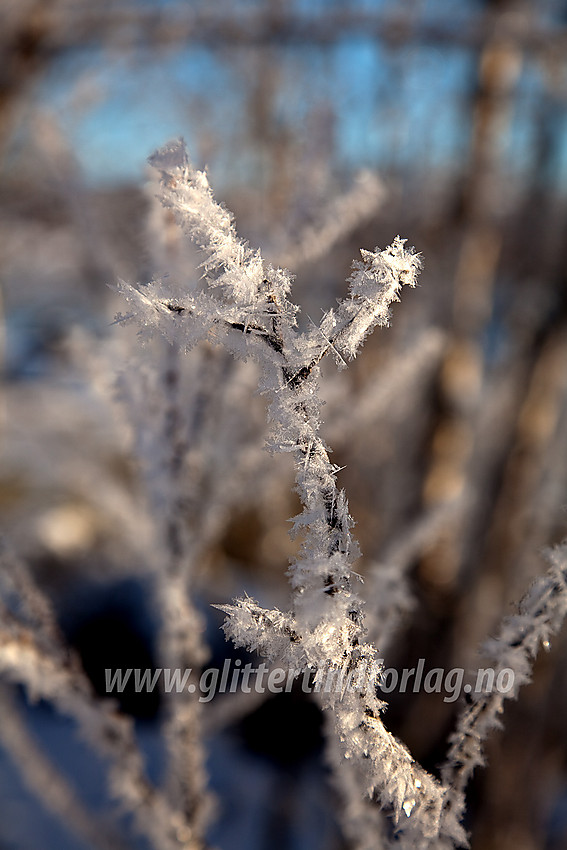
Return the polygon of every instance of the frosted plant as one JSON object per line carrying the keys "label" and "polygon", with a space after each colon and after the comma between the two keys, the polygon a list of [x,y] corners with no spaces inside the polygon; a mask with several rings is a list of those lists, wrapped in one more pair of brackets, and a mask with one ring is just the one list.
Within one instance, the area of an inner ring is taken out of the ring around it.
{"label": "frosted plant", "polygon": [[0,727],[0,741],[2,746],[10,755],[13,762],[19,769],[26,785],[34,792],[48,810],[60,818],[62,822],[80,838],[93,847],[99,847],[103,850],[127,850],[128,845],[115,830],[113,825],[94,815],[85,807],[74,788],[44,753],[26,726],[9,686],[3,683],[0,686],[0,709],[2,720]]}
{"label": "frosted plant", "polygon": [[[357,589],[359,578],[352,566],[359,555],[345,493],[336,486],[339,468],[330,461],[329,450],[320,435],[319,368],[328,353],[342,370],[375,327],[388,324],[391,303],[397,300],[403,284],[414,286],[421,259],[398,236],[386,250],[362,251],[362,260],[354,264],[347,296],[318,323],[300,331],[297,322],[298,308],[289,299],[292,281],[288,272],[265,263],[259,254],[238,238],[231,215],[214,200],[206,175],[191,166],[183,142],[174,142],[155,154],[150,161],[161,173],[159,197],[203,253],[203,288],[180,293],[169,288],[167,281],[155,281],[138,289],[121,282],[120,287],[131,311],[118,319],[137,322],[144,334],[160,333],[180,349],[190,349],[205,339],[223,345],[238,358],[255,360],[260,367],[260,388],[267,398],[270,427],[268,446],[273,452],[289,453],[295,461],[296,488],[304,508],[293,521],[293,533],[302,535],[302,545],[288,572],[293,593],[291,610],[265,609],[247,595],[220,607],[228,616],[223,630],[239,646],[244,646],[299,673],[311,673],[320,705],[326,710],[331,741],[329,752],[345,802],[346,830],[357,847],[449,848],[468,844],[461,823],[465,786],[475,766],[481,762],[481,745],[501,710],[503,695],[491,693],[477,695],[460,720],[440,781],[418,766],[406,747],[387,730],[380,717],[385,704],[377,698],[378,652],[367,640],[363,605]],[[508,666],[519,674],[513,692],[528,679],[529,663],[538,643],[559,627],[567,608],[565,550],[554,552],[554,567],[528,596],[522,614],[504,624],[497,652],[496,674]],[[398,554],[398,579],[409,556],[444,525],[455,506],[427,515]],[[333,679],[356,681],[357,688],[324,686]]]}
{"label": "frosted plant", "polygon": [[[79,661],[60,636],[48,600],[37,586],[24,565],[11,555],[1,551],[0,568],[0,673],[9,680],[24,685],[32,700],[39,698],[50,701],[60,712],[75,720],[82,737],[108,761],[108,780],[112,793],[125,810],[133,813],[138,828],[157,850],[198,850],[203,847],[202,837],[181,809],[171,805],[165,794],[150,783],[146,775],[132,720],[118,712],[112,701],[99,698],[93,691],[92,685],[82,670]],[[78,811],[75,816],[81,819],[80,828],[83,833],[88,826]],[[62,786],[59,790],[59,802],[67,790]]]}
{"label": "frosted plant", "polygon": [[[160,618],[159,641],[160,664],[168,669],[192,670],[192,690],[165,696],[167,719],[164,732],[168,750],[167,791],[172,801],[183,810],[200,833],[204,830],[210,809],[206,786],[202,737],[202,707],[197,686],[198,673],[208,654],[203,640],[204,624],[194,602],[199,563],[214,541],[220,538],[230,507],[242,500],[242,489],[254,474],[258,478],[258,459],[262,453],[244,451],[250,440],[250,422],[243,417],[239,397],[249,386],[255,372],[208,346],[201,346],[186,358],[175,348],[158,339],[159,344],[135,358],[118,377],[119,398],[133,433],[134,454],[141,473],[147,498],[147,521],[155,527],[154,572],[157,606]],[[231,468],[235,474],[232,485],[226,482],[225,470]]]}
{"label": "frosted plant", "polygon": [[[382,554],[387,568],[371,570],[367,589],[379,596],[364,609],[354,562],[359,555],[345,494],[336,484],[339,472],[320,433],[319,365],[328,353],[344,369],[374,327],[384,325],[403,284],[414,286],[421,262],[399,237],[386,250],[363,251],[350,276],[348,295],[315,326],[299,329],[289,273],[268,264],[237,236],[230,214],[214,201],[206,176],[190,166],[183,144],[174,143],[152,158],[161,175],[160,198],[203,251],[203,286],[181,290],[165,278],[137,289],[124,283],[119,286],[131,309],[120,321],[136,322],[144,335],[165,336],[173,345],[156,347],[152,359],[138,357],[120,380],[122,399],[127,405],[150,504],[147,517],[156,527],[151,556],[155,558],[159,604],[166,619],[161,628],[163,658],[171,666],[197,666],[203,657],[198,618],[190,596],[197,559],[217,537],[241,487],[225,480],[231,466],[250,485],[257,455],[232,458],[260,430],[242,423],[241,390],[247,394],[256,373],[268,404],[270,450],[291,455],[303,510],[293,521],[294,532],[302,536],[302,546],[288,569],[293,594],[290,610],[263,607],[247,595],[221,607],[228,614],[224,630],[233,641],[314,680],[315,696],[326,713],[330,761],[343,802],[344,831],[356,849],[444,850],[467,843],[462,825],[467,781],[483,759],[483,741],[499,721],[504,698],[514,697],[527,680],[537,650],[559,628],[567,610],[566,547],[554,550],[550,572],[534,584],[516,616],[505,620],[498,638],[486,645],[496,676],[509,668],[515,675],[514,686],[506,695],[492,690],[471,695],[458,721],[440,780],[426,772],[381,721],[384,704],[377,696],[378,652],[392,645],[400,616],[411,602],[404,575],[412,561],[468,504],[468,495],[426,513]],[[157,850],[202,849],[207,806],[199,708],[193,698],[172,703],[165,732],[170,755],[164,790],[149,783],[131,722],[93,692],[73,653],[64,645],[47,600],[19,561],[4,556],[0,571],[0,672],[73,718],[86,737],[108,760],[110,782],[115,794]],[[6,714],[12,731],[7,748],[29,761],[36,787],[41,776],[51,785],[45,801],[56,811],[67,811],[70,824],[83,836],[93,834],[93,822],[64,781],[30,744],[16,718]],[[358,410],[355,423],[373,418],[388,405],[396,386],[391,374]],[[214,355],[210,343],[221,343],[238,359],[256,362],[255,371],[240,362],[235,373],[225,358]],[[405,389],[423,369],[413,352],[402,380]],[[436,360],[442,340],[433,337],[417,348]],[[198,345],[187,369],[178,352]],[[116,844],[122,839],[108,831],[97,843]],[[248,377],[242,386],[232,379],[244,369]],[[356,688],[335,686],[350,680]]]}
{"label": "frosted plant", "polygon": [[[322,683],[331,671],[354,673],[376,669],[377,651],[364,641],[363,607],[355,588],[358,578],[351,568],[359,553],[350,531],[352,525],[345,494],[336,485],[337,468],[330,460],[328,450],[320,436],[319,365],[324,356],[331,353],[340,369],[347,365],[374,327],[388,324],[390,303],[398,299],[402,284],[414,285],[421,261],[398,236],[387,250],[362,251],[362,260],[354,264],[347,297],[318,324],[301,333],[297,327],[297,307],[288,300],[291,284],[289,273],[264,264],[260,255],[237,237],[230,214],[215,202],[205,174],[192,168],[183,145],[176,142],[156,154],[150,162],[161,171],[161,199],[204,253],[203,268],[208,287],[202,291],[171,299],[164,282],[153,283],[138,290],[126,284],[120,285],[134,318],[146,329],[157,329],[182,348],[190,348],[204,338],[222,341],[237,357],[255,357],[262,369],[260,388],[268,396],[271,431],[269,446],[274,451],[291,453],[296,461],[296,487],[304,506],[303,511],[294,521],[294,532],[304,534],[300,554],[288,571],[294,595],[293,612],[265,611],[247,597],[227,607],[226,633],[238,643],[257,650],[267,658],[284,661],[297,670],[312,669],[316,683]],[[372,686],[353,693],[321,695],[323,706],[334,711],[336,732],[344,757],[356,764],[360,793],[376,794],[384,807],[389,807],[400,831],[429,838],[438,835],[444,794],[443,786],[417,765],[406,748],[386,730],[380,718],[381,704]],[[448,833],[461,836],[460,827],[445,820]]]}
{"label": "frosted plant", "polygon": [[497,637],[486,641],[483,655],[491,662],[496,677],[504,670],[514,670],[513,686],[505,695],[492,688],[480,693],[472,693],[470,702],[461,713],[456,730],[451,737],[447,761],[442,771],[443,781],[447,788],[446,812],[452,811],[460,819],[465,807],[465,787],[475,768],[484,764],[482,744],[492,730],[502,726],[500,719],[505,699],[516,699],[521,686],[530,682],[532,665],[541,645],[548,650],[551,636],[559,631],[567,612],[567,547],[565,544],[549,552],[550,567],[547,573],[536,580],[520,603],[518,613],[504,619]]}
{"label": "frosted plant", "polygon": [[[157,352],[157,365],[149,370],[143,360],[130,366],[119,380],[121,401],[125,404],[134,434],[135,452],[143,477],[148,500],[148,517],[154,526],[156,535],[155,586],[160,619],[159,634],[160,664],[171,669],[192,670],[192,679],[208,656],[202,638],[204,627],[191,594],[196,563],[207,534],[195,534],[195,525],[186,521],[186,512],[191,515],[197,503],[191,484],[193,478],[187,474],[189,447],[192,439],[199,443],[199,428],[193,426],[198,417],[183,416],[180,392],[184,385],[176,351],[168,345]],[[186,689],[174,698],[166,696],[167,709],[164,733],[168,756],[166,793],[172,804],[184,812],[197,834],[203,834],[210,809],[204,765],[204,753],[201,741],[201,707],[195,693],[197,684],[192,680],[193,693]],[[198,410],[194,398],[189,398],[189,410]],[[198,395],[201,387],[197,381],[194,391]],[[204,512],[196,510],[197,518],[202,518]],[[202,482],[195,470],[194,477]]]}

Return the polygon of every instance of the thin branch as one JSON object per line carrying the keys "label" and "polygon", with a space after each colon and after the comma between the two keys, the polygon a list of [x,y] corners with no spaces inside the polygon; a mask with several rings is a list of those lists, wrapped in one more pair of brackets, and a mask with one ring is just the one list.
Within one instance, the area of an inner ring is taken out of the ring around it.
{"label": "thin branch", "polygon": [[548,557],[551,565],[547,573],[536,580],[521,602],[517,614],[504,620],[498,636],[486,642],[483,653],[487,659],[493,662],[496,683],[502,671],[509,671],[513,677],[513,686],[504,693],[494,686],[481,693],[471,693],[469,703],[460,715],[455,733],[451,737],[447,761],[442,770],[442,779],[448,790],[443,818],[461,819],[465,803],[465,788],[475,768],[484,763],[482,744],[492,730],[501,727],[500,719],[506,699],[516,699],[521,686],[530,682],[533,663],[541,646],[549,650],[549,638],[560,629],[567,612],[567,543],[549,552]]}

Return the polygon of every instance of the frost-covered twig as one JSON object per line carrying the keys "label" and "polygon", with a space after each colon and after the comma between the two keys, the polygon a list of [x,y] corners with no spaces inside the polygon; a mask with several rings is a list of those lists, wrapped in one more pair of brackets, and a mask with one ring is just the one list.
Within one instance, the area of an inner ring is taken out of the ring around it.
{"label": "frost-covered twig", "polygon": [[[398,237],[386,251],[362,251],[362,261],[354,264],[347,298],[324,316],[319,326],[300,334],[296,328],[297,307],[287,300],[292,280],[286,272],[263,264],[261,257],[238,238],[230,215],[214,201],[206,176],[191,167],[183,143],[174,143],[156,154],[151,163],[161,170],[161,199],[206,255],[202,265],[209,289],[172,299],[163,283],[149,285],[141,291],[122,283],[121,290],[131,304],[130,316],[145,328],[155,328],[186,349],[205,337],[221,340],[238,356],[255,358],[262,368],[261,389],[269,396],[270,449],[295,455],[297,489],[305,508],[293,526],[304,535],[301,551],[289,570],[294,594],[294,613],[264,612],[250,599],[239,600],[230,608],[226,631],[236,642],[257,648],[267,657],[286,657],[299,668],[312,668],[319,681],[330,671],[360,672],[376,668],[376,650],[363,642],[364,628],[361,602],[352,587],[351,566],[359,551],[350,531],[352,524],[344,492],[336,487],[337,468],[331,463],[326,445],[319,435],[318,364],[327,353],[333,353],[340,368],[352,359],[372,328],[388,323],[390,305],[405,282],[413,287],[421,261]],[[354,693],[333,694],[323,699],[324,707],[333,709],[337,733],[344,756],[359,765],[360,793],[377,794],[383,806],[390,807],[399,829],[420,839],[437,836],[444,789],[413,761],[407,749],[386,730],[379,716],[382,705],[371,686]],[[454,824],[448,824],[451,834],[459,833]]]}
{"label": "frost-covered twig", "polygon": [[95,697],[89,684],[72,662],[65,666],[42,650],[35,640],[32,633],[11,622],[4,611],[0,628],[0,671],[11,680],[24,685],[32,698],[42,698],[48,700],[62,712],[75,720],[85,738],[110,761],[109,781],[113,793],[126,809],[134,814],[139,828],[152,842],[156,850],[168,850],[203,847],[200,841],[195,841],[192,828],[181,813],[172,809],[162,794],[151,785],[147,779],[131,721],[117,713],[111,703],[106,704]]}
{"label": "frost-covered twig", "polygon": [[[45,699],[76,722],[83,737],[109,761],[109,783],[113,794],[126,810],[133,813],[139,830],[149,838],[156,850],[201,850],[203,843],[181,811],[172,807],[162,793],[151,785],[147,778],[131,719],[118,713],[113,702],[97,697],[73,653],[59,642],[54,631],[46,641],[42,623],[50,623],[49,605],[22,564],[18,564],[18,586],[25,589],[21,601],[23,617],[14,608],[12,598],[0,601],[0,672],[10,680],[24,686],[31,699]],[[29,611],[37,611],[38,623],[30,623]],[[3,566],[7,571],[11,567],[5,560]]]}
{"label": "frost-covered twig", "polygon": [[0,742],[20,772],[26,784],[46,808],[59,818],[64,825],[91,846],[107,850],[126,850],[129,846],[112,825],[106,823],[87,809],[67,780],[59,771],[42,750],[29,731],[14,698],[9,688],[3,683],[0,687]]}
{"label": "frost-covered twig", "polygon": [[[244,597],[231,606],[217,606],[230,615],[223,628],[236,644],[258,652],[269,660],[277,660],[298,673],[308,670],[314,671],[314,686],[322,707],[331,711],[334,721],[334,731],[343,756],[349,763],[348,772],[355,779],[360,798],[373,797],[392,815],[397,827],[415,842],[437,837],[444,791],[440,784],[417,764],[405,746],[386,730],[379,716],[385,704],[376,698],[375,686],[379,670],[375,648],[358,641],[362,629],[354,624],[350,616],[353,594],[335,594],[332,616],[327,613],[324,592],[311,600],[312,611],[308,614],[303,603],[305,592],[296,601],[296,616],[273,609],[262,609],[251,597]],[[447,823],[452,834],[461,835],[452,823]]]}
{"label": "frost-covered twig", "polygon": [[[121,419],[129,436],[128,447],[142,482],[144,497],[131,506],[131,512],[136,515],[136,529],[126,528],[125,538],[139,534],[140,525],[145,530],[146,544],[141,553],[141,563],[151,570],[158,621],[158,648],[161,666],[173,670],[191,670],[191,689],[185,688],[182,693],[164,693],[166,708],[163,729],[168,758],[164,795],[172,808],[183,812],[195,836],[203,837],[211,808],[204,765],[205,760],[197,685],[199,670],[207,655],[203,639],[204,625],[193,601],[195,564],[217,526],[209,520],[216,506],[206,507],[199,498],[203,482],[201,470],[187,469],[203,441],[201,432],[207,421],[202,409],[211,372],[204,352],[195,365],[180,359],[179,352],[160,339],[152,351],[152,361],[143,348],[125,364],[125,352],[97,344],[96,339],[75,341],[75,350],[81,345],[81,371],[86,371],[106,406]],[[117,359],[124,364],[116,376]],[[193,393],[187,398],[188,385]]]}
{"label": "frost-covered twig", "polygon": [[[192,438],[198,439],[199,434],[192,434],[183,415],[180,391],[180,374],[177,351],[169,346],[164,355],[164,369],[157,373],[166,394],[161,432],[153,436],[165,453],[161,475],[166,504],[158,514],[161,519],[158,528],[163,556],[157,578],[161,622],[160,635],[160,652],[164,664],[172,669],[191,670],[193,678],[208,655],[203,640],[204,625],[191,595],[196,563],[200,552],[199,540],[195,538],[196,525],[188,522],[191,506],[182,484],[186,471],[186,459]],[[173,803],[183,811],[196,833],[203,835],[210,809],[210,803],[204,766],[205,756],[201,738],[201,711],[196,683],[193,681],[193,694],[188,688],[168,700],[168,711],[164,735],[168,748],[168,787]]]}
{"label": "frost-covered twig", "polygon": [[211,808],[204,766],[202,715],[198,686],[199,671],[208,654],[203,638],[204,623],[194,601],[198,569],[204,552],[219,535],[229,506],[236,499],[239,488],[225,486],[225,469],[234,465],[232,453],[239,457],[238,468],[246,478],[247,454],[238,451],[239,442],[246,439],[249,423],[244,430],[235,421],[238,391],[245,383],[242,372],[248,372],[244,363],[236,364],[230,356],[208,346],[202,346],[186,358],[175,348],[159,340],[160,345],[152,347],[151,357],[140,355],[124,369],[119,379],[119,396],[133,432],[134,452],[144,483],[148,499],[148,519],[154,528],[155,545],[152,556],[159,623],[159,650],[162,666],[171,669],[192,671],[189,684],[182,693],[164,694],[165,712],[164,734],[168,756],[166,792],[174,805],[184,811],[196,831],[204,832]]}
{"label": "frost-covered twig", "polygon": [[444,817],[461,819],[465,804],[465,788],[475,768],[484,763],[483,743],[492,730],[501,727],[500,719],[505,699],[516,699],[521,686],[530,682],[533,663],[541,646],[548,649],[550,637],[560,629],[567,612],[567,543],[549,552],[550,568],[546,574],[536,580],[519,605],[519,613],[504,620],[498,636],[486,642],[483,653],[493,664],[495,681],[503,670],[509,671],[513,678],[513,686],[504,694],[492,686],[485,692],[471,694],[470,701],[459,718],[456,731],[451,736],[447,762],[442,771],[443,782],[448,789]]}
{"label": "frost-covered twig", "polygon": [[64,658],[62,639],[51,604],[47,597],[38,587],[26,566],[6,544],[0,537],[0,598],[2,607],[7,606],[6,611],[11,613],[20,622],[32,630],[38,642],[54,655]]}

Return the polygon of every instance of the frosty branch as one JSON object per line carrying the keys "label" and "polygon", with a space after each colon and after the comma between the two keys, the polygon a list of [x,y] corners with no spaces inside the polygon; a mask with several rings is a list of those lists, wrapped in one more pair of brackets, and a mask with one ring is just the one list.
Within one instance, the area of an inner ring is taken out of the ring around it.
{"label": "frosty branch", "polygon": [[483,743],[492,729],[501,727],[500,717],[503,712],[504,699],[516,699],[521,686],[530,682],[532,665],[541,645],[548,650],[550,636],[558,632],[567,613],[567,547],[563,545],[549,552],[550,568],[546,574],[537,579],[521,601],[518,613],[504,619],[497,637],[485,642],[484,654],[493,664],[496,675],[503,669],[514,670],[514,687],[505,695],[492,690],[474,695],[461,713],[455,733],[451,737],[447,761],[442,771],[443,782],[448,787],[446,811],[453,810],[460,820],[465,808],[465,788],[475,768],[484,763]]}
{"label": "frosty branch", "polygon": [[31,698],[44,698],[75,721],[81,733],[94,749],[106,757],[109,763],[109,782],[113,794],[126,810],[133,813],[139,831],[146,835],[156,850],[178,850],[182,848],[201,850],[203,842],[181,809],[173,808],[163,793],[149,782],[131,719],[119,713],[113,703],[96,695],[77,658],[57,633],[56,621],[48,602],[23,564],[2,551],[0,561],[2,580],[0,584],[0,673],[8,679],[23,685]]}
{"label": "frosty branch", "polygon": [[[351,812],[365,796],[379,803],[392,822],[388,829],[377,828],[382,822],[366,809],[356,846],[373,846],[397,834],[396,846],[415,850],[466,845],[466,837],[460,822],[464,808],[464,788],[476,764],[481,763],[481,745],[501,708],[502,697],[482,694],[465,710],[452,741],[442,783],[418,766],[405,746],[386,730],[380,716],[384,704],[376,697],[375,680],[367,672],[376,670],[377,650],[364,639],[368,632],[352,566],[359,555],[345,493],[337,487],[338,468],[330,461],[329,450],[320,435],[319,368],[324,356],[331,354],[341,369],[354,357],[372,329],[388,324],[390,306],[404,284],[414,286],[421,261],[398,236],[387,250],[362,251],[362,260],[354,264],[347,297],[324,315],[319,325],[300,332],[296,320],[298,309],[289,299],[291,278],[288,272],[270,265],[237,236],[231,215],[215,202],[205,174],[192,168],[183,143],[175,142],[156,153],[151,161],[161,174],[159,198],[203,253],[204,287],[177,295],[167,289],[167,282],[157,280],[139,289],[122,282],[120,288],[132,309],[118,320],[135,320],[145,333],[159,332],[180,349],[190,349],[203,339],[222,344],[238,358],[253,358],[260,366],[260,389],[268,399],[269,449],[294,456],[296,485],[304,510],[294,519],[293,532],[303,534],[302,546],[288,573],[293,590],[292,611],[266,610],[246,596],[220,608],[226,612],[225,633],[238,645],[256,650],[268,660],[279,660],[297,671],[311,671],[317,685],[334,672],[356,677],[367,686],[335,692],[316,688],[319,700],[332,717],[334,740],[329,749]],[[561,549],[554,569],[531,594],[523,614],[504,625],[496,663],[519,671],[518,686],[525,681],[536,644],[559,625],[566,611],[565,558]]]}
{"label": "frosty branch", "polygon": [[[346,497],[336,484],[337,467],[331,463],[328,450],[320,436],[319,365],[326,354],[332,354],[342,369],[376,326],[388,324],[389,309],[404,284],[414,286],[421,261],[398,236],[386,251],[362,251],[362,261],[354,264],[347,297],[323,316],[321,323],[302,333],[297,329],[297,307],[288,300],[292,282],[288,273],[263,263],[261,256],[238,238],[230,214],[215,202],[205,174],[192,168],[183,145],[176,142],[156,154],[150,162],[161,171],[161,199],[204,253],[205,289],[172,299],[161,281],[138,290],[123,283],[120,288],[132,306],[130,315],[146,328],[158,330],[179,347],[190,348],[203,338],[221,341],[238,357],[254,357],[262,367],[261,390],[269,397],[270,449],[295,455],[296,486],[304,507],[294,522],[294,531],[303,533],[301,551],[288,572],[294,592],[294,611],[289,614],[262,611],[252,599],[242,599],[226,609],[229,617],[224,630],[235,642],[259,649],[266,657],[292,660],[296,669],[311,669],[320,680],[330,668],[346,670],[371,669],[377,650],[362,641],[365,633],[361,601],[353,588],[352,565],[358,554]],[[361,693],[325,698],[324,707],[334,709],[336,730],[344,756],[356,762],[360,794],[375,794],[404,832],[430,838],[438,834],[444,789],[415,763],[407,749],[385,729],[379,715],[383,705],[370,687]],[[447,825],[451,833],[462,837],[457,824]]]}

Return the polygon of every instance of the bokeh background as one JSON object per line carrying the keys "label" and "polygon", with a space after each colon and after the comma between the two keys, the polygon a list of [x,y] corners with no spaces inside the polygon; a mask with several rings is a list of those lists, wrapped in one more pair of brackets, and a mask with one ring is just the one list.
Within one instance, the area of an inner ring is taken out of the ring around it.
{"label": "bokeh background", "polygon": [[[325,435],[333,449],[357,524],[368,609],[386,574],[399,584],[408,611],[389,650],[388,665],[475,666],[476,650],[544,566],[542,550],[566,536],[567,483],[567,5],[561,0],[239,0],[208,2],[169,0],[3,0],[0,9],[0,241],[2,398],[1,531],[30,564],[97,688],[107,666],[140,667],[154,664],[160,615],[152,606],[151,500],[132,439],[132,408],[121,418],[109,401],[108,385],[139,356],[136,335],[111,321],[124,306],[112,288],[119,277],[134,282],[172,273],[179,283],[196,280],[198,261],[154,204],[146,158],[171,137],[184,136],[195,164],[207,167],[216,194],[235,214],[239,233],[297,274],[294,299],[314,321],[341,296],[357,249],[388,245],[398,232],[424,255],[420,286],[396,305],[391,329],[375,334],[347,374],[324,370]],[[211,425],[198,447],[206,469],[195,474],[193,501],[220,505],[193,576],[195,597],[208,623],[208,642],[218,663],[229,653],[209,605],[246,590],[266,603],[287,605],[284,572],[294,549],[285,520],[297,512],[290,467],[263,454],[263,402],[254,395],[254,374],[229,366],[210,350],[211,387],[225,394],[206,408]],[[321,719],[311,702],[294,695],[226,711],[210,708],[209,770],[219,809],[210,839],[222,848],[346,848],[322,752]],[[567,641],[560,636],[537,663],[534,679],[488,746],[488,766],[471,783],[469,817],[473,850],[559,850],[567,845]],[[85,848],[29,791],[7,750],[0,760],[0,848]],[[41,746],[97,812],[110,810],[103,768],[74,738],[72,727],[43,704],[33,707],[17,696],[25,722]],[[436,695],[392,695],[386,723],[431,771],[441,763],[457,707]],[[151,772],[160,775],[160,699],[129,697],[121,707],[135,716]],[[228,410],[240,426],[219,427]]]}

